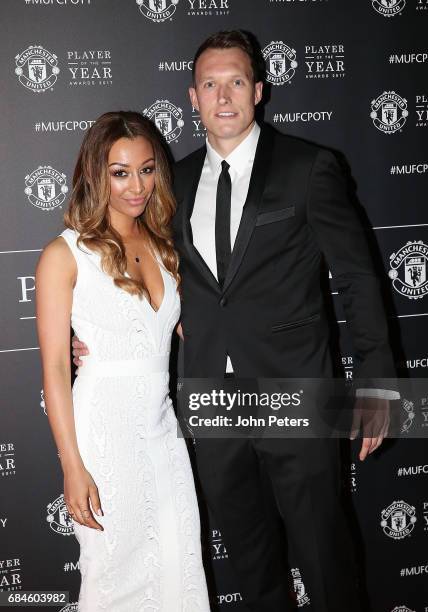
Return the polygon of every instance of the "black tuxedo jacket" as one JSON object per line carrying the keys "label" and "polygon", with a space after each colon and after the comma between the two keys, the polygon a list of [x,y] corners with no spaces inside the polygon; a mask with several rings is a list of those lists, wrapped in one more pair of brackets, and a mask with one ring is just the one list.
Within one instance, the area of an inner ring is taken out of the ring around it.
{"label": "black tuxedo jacket", "polygon": [[394,377],[394,369],[381,297],[362,225],[348,196],[346,181],[333,154],[322,148],[279,133],[267,125],[262,125],[247,196],[226,279],[222,289],[193,244],[190,219],[206,152],[205,145],[176,164],[174,179],[177,209],[173,222],[175,245],[179,253],[182,282],[182,322],[184,334],[184,377],[224,377],[226,354],[230,354],[236,377],[322,377],[332,375],[329,345],[329,333],[321,289],[321,277],[324,257],[340,292],[353,339],[356,364],[355,377]]}

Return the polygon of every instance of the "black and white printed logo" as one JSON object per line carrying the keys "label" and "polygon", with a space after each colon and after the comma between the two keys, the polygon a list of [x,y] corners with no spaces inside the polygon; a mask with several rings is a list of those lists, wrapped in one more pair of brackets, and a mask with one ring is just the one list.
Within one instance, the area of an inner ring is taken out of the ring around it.
{"label": "black and white printed logo", "polygon": [[345,379],[348,380],[352,380],[353,378],[353,356],[342,356],[341,359],[341,364],[344,371]]}
{"label": "black and white printed logo", "polygon": [[213,529],[212,532],[211,543],[212,541],[212,560],[219,560],[223,559],[228,558],[228,553],[224,544],[220,530]]}
{"label": "black and white printed logo", "polygon": [[310,599],[306,591],[301,575],[299,568],[292,568],[291,573],[293,580],[293,587],[296,595],[297,607],[300,608],[310,603]]}
{"label": "black and white printed logo", "polygon": [[229,5],[230,0],[187,0],[188,10],[186,15],[193,16],[203,16],[207,17],[216,16],[224,16],[230,14]]}
{"label": "black and white printed logo", "polygon": [[71,50],[67,52],[67,60],[70,79],[69,86],[111,86],[113,82],[112,79],[112,68],[111,51],[103,49],[92,49],[90,50]]}
{"label": "black and white printed logo", "polygon": [[25,177],[25,184],[26,186],[24,191],[30,203],[34,206],[44,211],[52,211],[63,203],[68,192],[68,188],[66,184],[66,178],[65,174],[59,172],[50,166],[40,166],[30,174]]}
{"label": "black and white printed logo", "polygon": [[421,411],[423,419],[422,427],[428,427],[428,397],[424,397],[422,398],[421,399]]}
{"label": "black and white printed logo", "polygon": [[427,266],[428,254],[428,246],[421,241],[409,241],[397,252],[392,253],[390,257],[390,269],[388,273],[394,288],[401,295],[410,299],[416,299],[423,298],[428,292]]}
{"label": "black and white printed logo", "polygon": [[298,64],[296,60],[296,51],[281,41],[273,41],[263,49],[263,56],[266,62],[266,80],[274,85],[283,85],[290,82],[294,75]]}
{"label": "black and white printed logo", "polygon": [[20,558],[16,558],[10,559],[0,559],[0,592],[7,591],[16,591],[22,589],[22,580],[21,573],[22,571]]}
{"label": "black and white printed logo", "polygon": [[217,595],[217,603],[220,605],[224,605],[231,604],[242,601],[242,597],[240,593],[239,592],[235,592],[233,593],[229,593],[221,594]]}
{"label": "black and white printed logo", "polygon": [[74,6],[87,6],[91,5],[91,0],[24,0],[25,4],[28,5],[48,6],[57,5],[61,7]]}
{"label": "black and white printed logo", "polygon": [[139,7],[140,12],[147,18],[155,23],[159,23],[171,19],[175,12],[179,0],[136,0],[136,2]]}
{"label": "black and white printed logo", "polygon": [[416,95],[416,116],[417,120],[416,123],[416,127],[428,127],[428,97],[427,93],[422,95]]}
{"label": "black and white printed logo", "polygon": [[192,106],[192,114],[193,136],[195,138],[206,138],[206,129],[201,120],[199,111]]}
{"label": "black and white printed logo", "polygon": [[143,114],[154,122],[165,139],[168,143],[172,142],[176,142],[180,135],[184,125],[182,109],[176,106],[167,100],[158,100],[148,108],[144,109]]}
{"label": "black and white printed logo", "polygon": [[372,5],[375,10],[380,14],[386,17],[392,17],[402,12],[406,4],[406,0],[372,0]]}
{"label": "black and white printed logo", "polygon": [[344,63],[345,53],[343,44],[328,44],[324,45],[305,45],[305,51],[306,79],[344,78],[345,74],[345,65]]}
{"label": "black and white printed logo", "polygon": [[414,528],[417,519],[415,513],[415,508],[402,500],[398,501],[395,501],[389,505],[386,509],[382,510],[381,517],[381,526],[385,535],[386,535],[394,540],[400,540],[410,535]]}
{"label": "black and white printed logo", "polygon": [[404,411],[403,419],[401,425],[401,433],[404,434],[409,432],[413,424],[415,416],[414,403],[410,401],[405,398],[401,399],[401,404]]}
{"label": "black and white printed logo", "polygon": [[58,67],[58,61],[57,56],[39,45],[31,45],[20,54],[16,55],[15,60],[16,65],[15,72],[23,86],[32,91],[38,93],[48,90],[52,90],[60,70]]}
{"label": "black and white printed logo", "polygon": [[44,414],[47,415],[46,406],[44,395],[44,389],[41,389],[40,394],[40,406],[43,410]]}
{"label": "black and white printed logo", "polygon": [[4,442],[0,444],[0,477],[14,476],[16,473],[15,456],[15,452],[14,443],[10,442]]}
{"label": "black and white printed logo", "polygon": [[350,491],[354,494],[357,490],[357,472],[356,463],[351,463],[350,466]]}
{"label": "black and white printed logo", "polygon": [[407,108],[407,100],[398,95],[393,91],[387,91],[378,96],[375,100],[372,100],[371,105],[372,110],[370,116],[376,128],[384,133],[391,134],[396,132],[403,127],[409,114]]}
{"label": "black and white printed logo", "polygon": [[159,71],[174,72],[181,72],[179,71],[191,72],[193,65],[193,60],[172,60],[168,61],[164,60],[159,61],[157,65]]}
{"label": "black and white printed logo", "polygon": [[47,511],[48,511],[46,519],[51,529],[58,534],[65,536],[70,535],[74,533],[74,529],[72,520],[69,514],[65,503],[63,493],[52,502],[47,505]]}

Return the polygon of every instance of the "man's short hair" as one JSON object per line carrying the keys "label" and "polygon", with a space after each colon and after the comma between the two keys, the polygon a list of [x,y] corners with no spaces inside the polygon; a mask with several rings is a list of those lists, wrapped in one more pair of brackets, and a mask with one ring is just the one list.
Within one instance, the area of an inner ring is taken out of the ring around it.
{"label": "man's short hair", "polygon": [[202,53],[208,49],[225,49],[238,48],[248,55],[251,64],[254,82],[263,81],[265,76],[265,63],[259,46],[255,37],[251,33],[241,30],[231,30],[229,31],[221,31],[213,34],[206,39],[198,48],[194,57],[192,71],[193,84],[195,81],[195,73],[197,61]]}

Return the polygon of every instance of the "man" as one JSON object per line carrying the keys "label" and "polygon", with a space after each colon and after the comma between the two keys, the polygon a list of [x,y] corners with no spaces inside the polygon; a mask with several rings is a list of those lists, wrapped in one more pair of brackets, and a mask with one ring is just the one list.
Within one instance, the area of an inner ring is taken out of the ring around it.
{"label": "man", "polygon": [[[320,287],[322,263],[325,257],[341,294],[355,347],[356,378],[394,377],[394,370],[379,290],[361,224],[348,198],[346,184],[334,156],[326,150],[279,133],[255,122],[255,106],[262,100],[264,63],[245,33],[234,31],[215,34],[204,42],[195,55],[190,98],[207,130],[207,144],[178,163],[175,170],[176,215],[174,221],[175,244],[181,258],[184,377],[291,378],[329,378],[332,374],[328,329]],[[285,546],[274,531],[263,479],[267,477],[285,527],[290,558],[299,569],[315,612],[355,612],[359,609],[351,542],[340,504],[338,447],[335,440],[304,440],[243,438],[196,440],[197,467],[204,495],[221,529],[246,607],[254,612],[282,612],[293,609],[288,598],[287,579],[282,559]],[[364,439],[361,460],[381,444],[382,435]]]}
{"label": "man", "polygon": [[[255,106],[262,100],[262,64],[249,38],[242,32],[222,32],[209,37],[195,53],[190,98],[207,130],[207,144],[176,164],[175,187],[178,208],[174,223],[176,246],[180,254],[182,282],[182,324],[184,336],[184,377],[223,377],[226,373],[241,378],[272,377],[326,378],[332,375],[328,330],[320,288],[322,260],[325,256],[341,294],[355,347],[357,377],[394,377],[394,369],[380,295],[361,224],[348,198],[345,181],[331,152],[275,132],[270,126],[255,123]],[[248,608],[258,612],[288,610],[285,578],[262,499],[261,466],[268,475],[287,533],[289,545],[316,612],[350,612],[358,609],[350,542],[339,501],[337,444],[332,440],[250,439],[196,440],[198,470],[204,494],[220,526]],[[361,459],[380,445],[383,435],[364,439]]]}

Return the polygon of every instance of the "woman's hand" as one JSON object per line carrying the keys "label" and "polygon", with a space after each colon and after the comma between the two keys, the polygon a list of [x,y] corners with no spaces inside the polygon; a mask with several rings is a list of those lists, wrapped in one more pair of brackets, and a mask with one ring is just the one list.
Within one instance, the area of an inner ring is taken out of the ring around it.
{"label": "woman's hand", "polygon": [[90,473],[82,466],[64,470],[64,497],[67,508],[70,515],[77,523],[92,528],[103,531],[103,526],[95,520],[93,511],[99,516],[103,516],[97,487]]}

